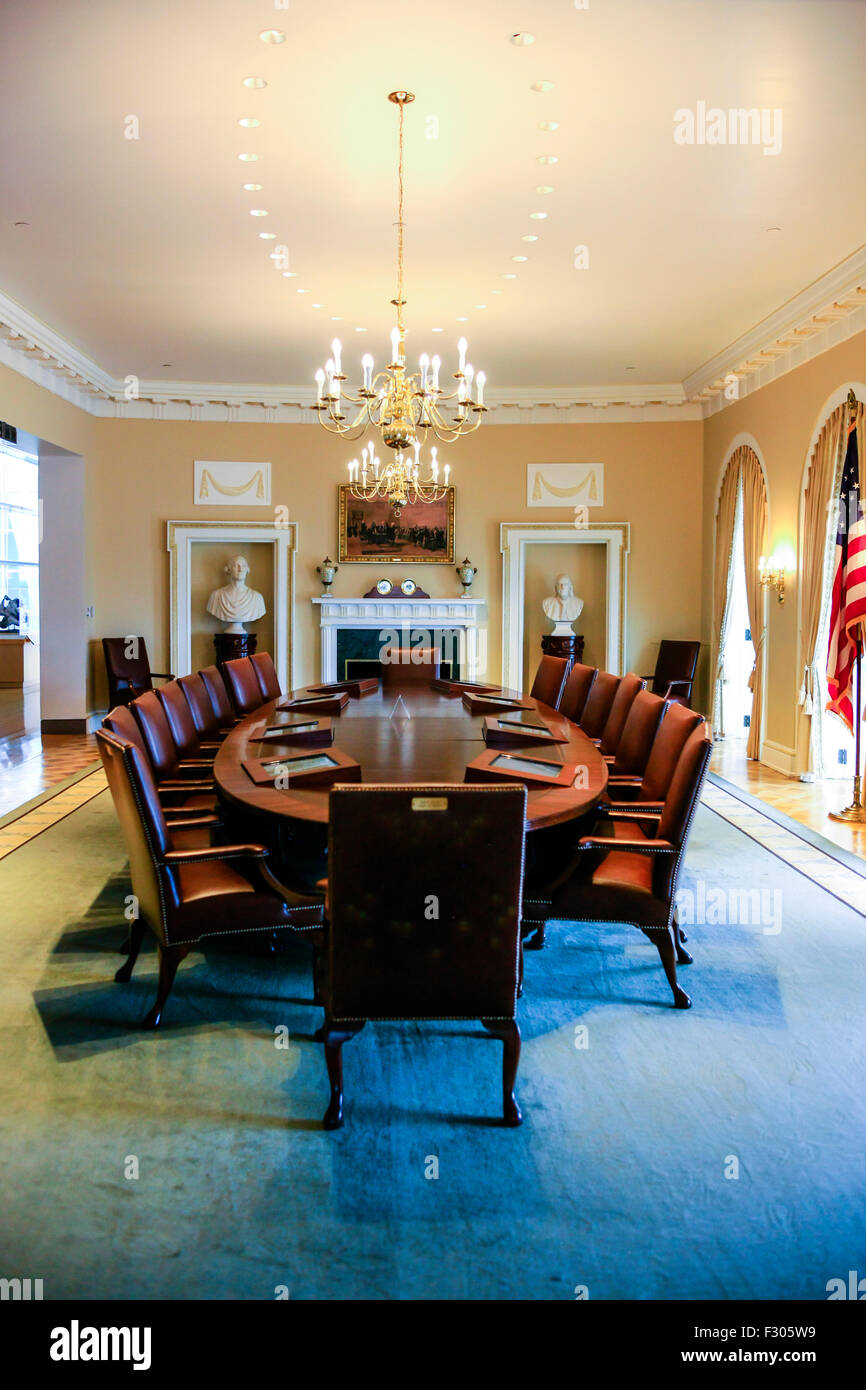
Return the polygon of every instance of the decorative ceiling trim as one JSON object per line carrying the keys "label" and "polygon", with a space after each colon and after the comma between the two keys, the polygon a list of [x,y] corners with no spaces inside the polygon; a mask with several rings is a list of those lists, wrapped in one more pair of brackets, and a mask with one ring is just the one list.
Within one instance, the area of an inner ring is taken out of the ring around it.
{"label": "decorative ceiling trim", "polygon": [[863,246],[778,309],[687,377],[682,384],[687,400],[703,402],[704,415],[714,414],[858,333],[866,329],[866,246]]}
{"label": "decorative ceiling trim", "polygon": [[[612,423],[635,421],[697,420],[710,416],[866,328],[866,250],[863,246],[679,383],[606,384],[571,387],[505,387],[487,390],[491,424]],[[0,291],[0,362],[92,415],[99,417],[177,421],[314,424],[318,417],[312,409],[316,387],[246,383],[212,383],[116,378],[11,298]]]}

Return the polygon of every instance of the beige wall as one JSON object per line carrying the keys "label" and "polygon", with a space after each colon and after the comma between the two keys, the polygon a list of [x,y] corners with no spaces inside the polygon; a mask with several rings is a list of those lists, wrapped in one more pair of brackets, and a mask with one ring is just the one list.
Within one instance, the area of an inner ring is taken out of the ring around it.
{"label": "beige wall", "polygon": [[[706,702],[712,610],[712,575],[715,501],[722,467],[734,441],[747,434],[765,464],[769,487],[769,553],[786,544],[798,555],[800,501],[806,457],[814,431],[826,415],[826,403],[836,390],[850,383],[866,381],[866,333],[860,333],[704,421],[704,456],[703,529],[704,569],[702,638],[705,644],[700,697]],[[802,674],[798,644],[798,587],[796,574],[787,576],[785,603],[780,605],[773,596],[767,603],[768,622],[764,737],[772,746],[765,759],[787,771],[804,771],[809,722],[800,714],[797,699]]]}
{"label": "beige wall", "polygon": [[553,593],[555,580],[560,573],[568,574],[572,580],[575,594],[584,600],[584,608],[579,618],[573,625],[575,632],[585,637],[583,659],[587,664],[603,666],[606,653],[606,546],[602,544],[576,544],[573,548],[541,543],[527,547],[525,567],[525,603],[523,669],[528,686],[541,656],[541,637],[553,631],[553,623],[543,614],[542,601]]}
{"label": "beige wall", "polygon": [[[286,505],[298,528],[294,646],[295,681],[300,684],[318,677],[318,628],[311,597],[322,591],[314,569],[326,553],[337,554],[337,492],[350,451],[316,426],[185,423],[97,419],[84,414],[11,371],[0,369],[0,417],[86,457],[87,602],[95,605],[91,639],[138,630],[146,637],[154,667],[164,669],[169,657],[167,519],[265,520],[269,513],[261,508],[192,507],[194,459],[271,460],[273,504]],[[526,508],[526,465],[531,462],[604,462],[606,505],[591,512],[592,520],[629,520],[632,526],[626,664],[638,670],[651,669],[660,637],[693,637],[700,627],[701,532],[695,523],[696,499],[700,496],[702,423],[694,422],[513,426],[485,425],[477,434],[441,452],[442,462],[451,462],[456,486],[456,563],[468,555],[479,570],[472,594],[487,601],[489,676],[499,677],[501,644],[501,521],[567,521],[566,510]],[[460,585],[451,565],[342,565],[333,589],[336,595],[360,595],[384,572],[396,579],[408,571],[434,596],[460,594]],[[105,706],[105,689],[100,657],[92,660],[91,708]]]}

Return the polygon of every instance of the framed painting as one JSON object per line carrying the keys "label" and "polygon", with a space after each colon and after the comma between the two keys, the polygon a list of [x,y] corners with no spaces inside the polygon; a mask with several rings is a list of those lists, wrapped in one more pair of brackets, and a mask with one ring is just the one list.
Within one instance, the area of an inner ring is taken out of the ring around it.
{"label": "framed painting", "polygon": [[391,507],[386,498],[367,501],[352,498],[349,485],[339,485],[339,562],[344,563],[454,563],[454,486],[448,487],[446,496],[437,502],[408,504],[403,510],[399,522],[395,521]]}

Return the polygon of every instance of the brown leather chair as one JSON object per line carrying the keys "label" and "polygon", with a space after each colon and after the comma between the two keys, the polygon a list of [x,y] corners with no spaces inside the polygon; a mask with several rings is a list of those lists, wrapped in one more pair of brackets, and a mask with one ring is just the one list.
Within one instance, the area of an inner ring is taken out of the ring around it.
{"label": "brown leather chair", "polygon": [[387,647],[382,655],[382,674],[383,688],[418,682],[427,684],[440,676],[441,652],[440,647],[417,647],[401,648]]}
{"label": "brown leather chair", "polygon": [[323,1123],[328,1130],[342,1125],[343,1080],[341,1047],[370,1020],[479,1019],[487,1030],[503,1040],[503,1118],[506,1125],[520,1124],[521,1115],[513,1094],[521,1040],[515,1017],[520,964],[519,928],[527,789],[518,786],[408,785],[335,786],[330,795],[328,901],[328,965],[323,990],[326,1015],[320,1034],[324,1044],[332,1095]]}
{"label": "brown leather chair", "polygon": [[153,742],[155,757],[144,737],[141,726],[132,709],[124,706],[119,706],[109,712],[103,721],[103,728],[116,738],[134,744],[148,761],[165,815],[174,818],[195,813],[215,812],[218,806],[211,776],[212,769],[209,763],[205,769],[196,766],[182,770],[172,739]]}
{"label": "brown leather chair", "polygon": [[590,690],[579,723],[581,730],[590,738],[596,741],[601,737],[608,719],[612,705],[621,683],[619,676],[600,671]]}
{"label": "brown leather chair", "polygon": [[174,777],[193,776],[199,780],[212,784],[213,768],[213,757],[183,757],[175,741],[163,706],[155,692],[147,692],[134,700],[130,707],[139,725],[157,781],[162,781],[163,777]]}
{"label": "brown leather chair", "polygon": [[654,674],[645,678],[651,682],[650,690],[668,700],[675,700],[689,708],[691,704],[696,669],[701,644],[697,641],[681,641],[665,639],[660,642],[658,655]]}
{"label": "brown leather chair", "polygon": [[670,703],[655,736],[643,775],[609,774],[606,799],[618,809],[647,812],[654,809],[660,813],[683,746],[690,735],[703,721],[703,716],[677,703]]}
{"label": "brown leather chair", "polygon": [[561,878],[551,886],[550,899],[545,905],[535,898],[524,905],[524,921],[549,920],[626,923],[640,928],[657,947],[677,1008],[689,1008],[692,1001],[677,983],[676,963],[690,963],[692,958],[682,947],[675,915],[674,896],[689,833],[712,751],[712,742],[703,723],[694,729],[683,746],[658,820],[635,821],[634,812],[620,813],[612,808],[606,820],[597,826],[599,833],[580,838],[574,859]]}
{"label": "brown leather chair", "polygon": [[[228,727],[221,727],[216,714],[201,673],[194,673],[178,678],[177,684],[182,690],[189,707],[196,733],[201,740],[212,743],[222,741],[229,731]],[[226,696],[226,706],[229,710],[229,723],[234,724]]]}
{"label": "brown leather chair", "polygon": [[261,691],[265,701],[277,700],[282,694],[273,660],[268,653],[255,653],[250,658],[255,670]]}
{"label": "brown leather chair", "polygon": [[537,669],[529,695],[554,709],[558,709],[569,672],[569,659],[544,654]]}
{"label": "brown leather chair", "polygon": [[233,706],[237,714],[242,717],[258,709],[265,701],[255,667],[249,657],[243,657],[225,662],[223,668],[226,686]]}
{"label": "brown leather chair", "polygon": [[159,689],[156,693],[165,715],[178,756],[180,760],[200,759],[212,762],[219,747],[219,742],[202,742],[197,732],[188,701],[178,681],[172,681]]}
{"label": "brown leather chair", "polygon": [[238,722],[238,718],[232,706],[224,678],[217,665],[212,665],[202,669],[199,673],[211,703],[214,714],[221,728],[230,729]]}
{"label": "brown leather chair", "polygon": [[664,718],[667,705],[662,698],[643,690],[637,693],[631,705],[614,755],[605,755],[613,774],[641,775],[647,765],[655,737]]}
{"label": "brown leather chair", "polygon": [[128,636],[116,638],[103,638],[102,642],[109,688],[109,707],[129,704],[137,695],[153,689],[153,678],[173,680],[173,674],[151,671],[144,638],[139,636]]}
{"label": "brown leather chair", "polygon": [[173,849],[148,763],[135,745],[100,730],[96,737],[129,858],[133,892],[138,900],[139,916],[131,923],[129,958],[114,976],[119,983],[130,980],[147,924],[158,942],[159,980],[156,1001],[144,1020],[144,1027],[157,1028],[180,962],[202,938],[227,934],[275,931],[285,929],[320,934],[323,920],[323,899],[290,894],[269,875],[266,861],[268,851],[257,843],[222,845],[191,849]]}
{"label": "brown leather chair", "polygon": [[610,708],[610,712],[598,743],[602,754],[616,754],[621,736],[630,710],[635,698],[646,687],[644,679],[628,672],[620,681]]}
{"label": "brown leather chair", "polygon": [[599,673],[598,669],[581,663],[575,663],[568,676],[559,704],[559,713],[575,723],[579,722],[586,706],[587,699]]}

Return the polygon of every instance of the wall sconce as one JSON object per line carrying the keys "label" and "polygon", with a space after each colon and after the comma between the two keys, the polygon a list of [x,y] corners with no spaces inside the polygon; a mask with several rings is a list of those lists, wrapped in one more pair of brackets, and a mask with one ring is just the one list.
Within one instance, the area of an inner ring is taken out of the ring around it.
{"label": "wall sconce", "polygon": [[759,577],[762,585],[776,591],[779,603],[784,603],[785,593],[785,572],[788,567],[785,557],[777,553],[769,557],[762,556],[759,561]]}

